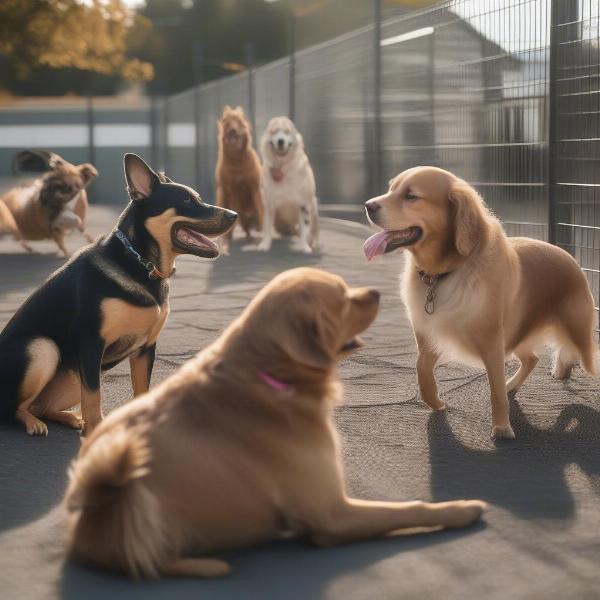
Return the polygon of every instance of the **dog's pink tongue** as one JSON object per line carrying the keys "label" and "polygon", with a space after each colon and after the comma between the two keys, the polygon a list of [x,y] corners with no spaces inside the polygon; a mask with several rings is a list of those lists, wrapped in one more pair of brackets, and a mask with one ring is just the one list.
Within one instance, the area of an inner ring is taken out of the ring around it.
{"label": "dog's pink tongue", "polygon": [[371,261],[376,256],[384,254],[387,243],[388,231],[380,231],[367,239],[364,243],[363,250],[368,261]]}

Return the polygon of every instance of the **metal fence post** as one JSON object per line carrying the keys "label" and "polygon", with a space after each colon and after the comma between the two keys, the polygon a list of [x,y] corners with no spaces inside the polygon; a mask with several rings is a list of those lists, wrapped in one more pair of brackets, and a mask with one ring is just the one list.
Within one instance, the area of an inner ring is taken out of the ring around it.
{"label": "metal fence post", "polygon": [[245,60],[248,71],[248,91],[249,115],[249,119],[251,123],[253,132],[256,132],[255,112],[255,95],[254,76],[254,72],[256,57],[255,46],[252,42],[245,45]]}
{"label": "metal fence post", "polygon": [[201,186],[200,167],[201,156],[200,154],[201,140],[200,124],[201,108],[200,86],[203,79],[204,51],[202,44],[196,41],[194,44],[194,68],[195,82],[193,94],[194,128],[194,174],[195,188],[198,192]]}
{"label": "metal fence post", "polygon": [[288,44],[289,66],[289,118],[293,121],[295,121],[296,102],[295,103],[296,73],[296,30],[295,15],[292,7],[288,7]]}
{"label": "metal fence post", "polygon": [[[94,123],[94,116],[93,93],[92,85],[93,85],[92,73],[88,72],[87,77],[88,91],[86,101],[86,116],[88,135],[88,157],[91,164],[95,165],[96,161],[95,150]],[[88,194],[92,199],[94,195],[93,184],[88,190]]]}
{"label": "metal fence post", "polygon": [[169,152],[169,116],[168,112],[169,108],[169,96],[165,95],[163,99],[163,127],[164,135],[163,133],[164,145],[164,171],[168,174],[170,169]]}
{"label": "metal fence post", "polygon": [[556,171],[557,133],[557,71],[558,37],[559,9],[559,1],[551,0],[550,13],[549,65],[548,102],[548,140],[547,163],[547,189],[548,211],[548,242],[556,244],[556,190],[557,178]]}
{"label": "metal fence post", "polygon": [[374,96],[373,119],[373,141],[374,147],[373,174],[372,178],[375,196],[382,192],[382,90],[382,51],[381,47],[382,31],[382,0],[374,0],[374,69]]}

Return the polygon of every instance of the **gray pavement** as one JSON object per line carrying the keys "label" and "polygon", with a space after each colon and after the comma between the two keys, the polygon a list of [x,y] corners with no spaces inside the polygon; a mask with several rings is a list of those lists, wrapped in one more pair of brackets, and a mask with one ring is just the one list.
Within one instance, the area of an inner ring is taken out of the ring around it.
{"label": "gray pavement", "polygon": [[[51,424],[48,438],[32,439],[16,428],[0,427],[0,597],[4,599],[61,598],[361,599],[600,598],[600,394],[597,383],[577,369],[569,383],[552,380],[546,355],[512,404],[512,418],[518,440],[495,445],[488,439],[490,412],[485,373],[453,364],[437,368],[441,392],[449,408],[444,414],[432,414],[416,396],[415,347],[397,292],[402,257],[392,255],[367,266],[360,249],[367,230],[360,225],[326,220],[322,222],[323,253],[309,258],[280,240],[266,256],[239,239],[230,255],[211,263],[191,257],[180,258],[172,286],[170,319],[159,341],[154,383],[170,375],[178,365],[216,337],[266,281],[279,272],[292,266],[311,265],[342,274],[350,284],[377,286],[383,294],[380,316],[364,337],[368,345],[341,365],[346,391],[346,403],[336,410],[336,421],[343,443],[349,493],[364,498],[388,500],[482,498],[491,504],[484,522],[466,530],[403,536],[321,550],[299,542],[280,542],[229,554],[235,571],[228,579],[210,581],[174,580],[151,584],[130,582],[122,578],[65,564],[62,553],[63,515],[60,505],[68,466],[80,443],[76,432]],[[13,241],[0,240],[0,328],[41,279],[62,263],[51,244],[37,243],[41,254],[27,257]],[[107,412],[129,399],[131,394],[126,367],[120,366],[104,378],[103,393]],[[99,233],[112,227],[114,215],[108,208],[93,208],[91,232]],[[74,249],[81,241],[73,234],[69,243]]]}

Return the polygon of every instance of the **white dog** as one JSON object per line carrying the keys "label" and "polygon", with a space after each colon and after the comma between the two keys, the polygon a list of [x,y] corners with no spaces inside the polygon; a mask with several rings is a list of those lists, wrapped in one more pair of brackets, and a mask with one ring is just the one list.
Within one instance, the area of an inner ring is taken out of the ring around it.
{"label": "white dog", "polygon": [[261,139],[260,149],[263,161],[263,173],[262,177],[265,207],[265,216],[263,238],[257,249],[264,251],[270,250],[274,231],[284,236],[299,235],[303,252],[310,253],[318,248],[318,208],[314,176],[307,156],[304,150],[303,138],[289,118],[281,116],[271,119]]}

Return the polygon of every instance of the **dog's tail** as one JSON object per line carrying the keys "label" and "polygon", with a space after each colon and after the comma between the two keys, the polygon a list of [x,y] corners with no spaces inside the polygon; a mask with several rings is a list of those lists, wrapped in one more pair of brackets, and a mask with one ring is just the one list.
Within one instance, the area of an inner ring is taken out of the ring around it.
{"label": "dog's tail", "polygon": [[136,578],[156,579],[163,575],[176,576],[180,575],[213,577],[227,574],[231,569],[226,562],[214,559],[188,559],[178,558],[177,540],[169,533],[157,498],[144,482],[144,478],[148,473],[151,454],[146,441],[146,433],[139,429],[122,429],[94,440],[91,447],[72,466],[69,473],[70,481],[66,496],[66,504],[69,517],[69,555],[76,561],[126,573]]}

